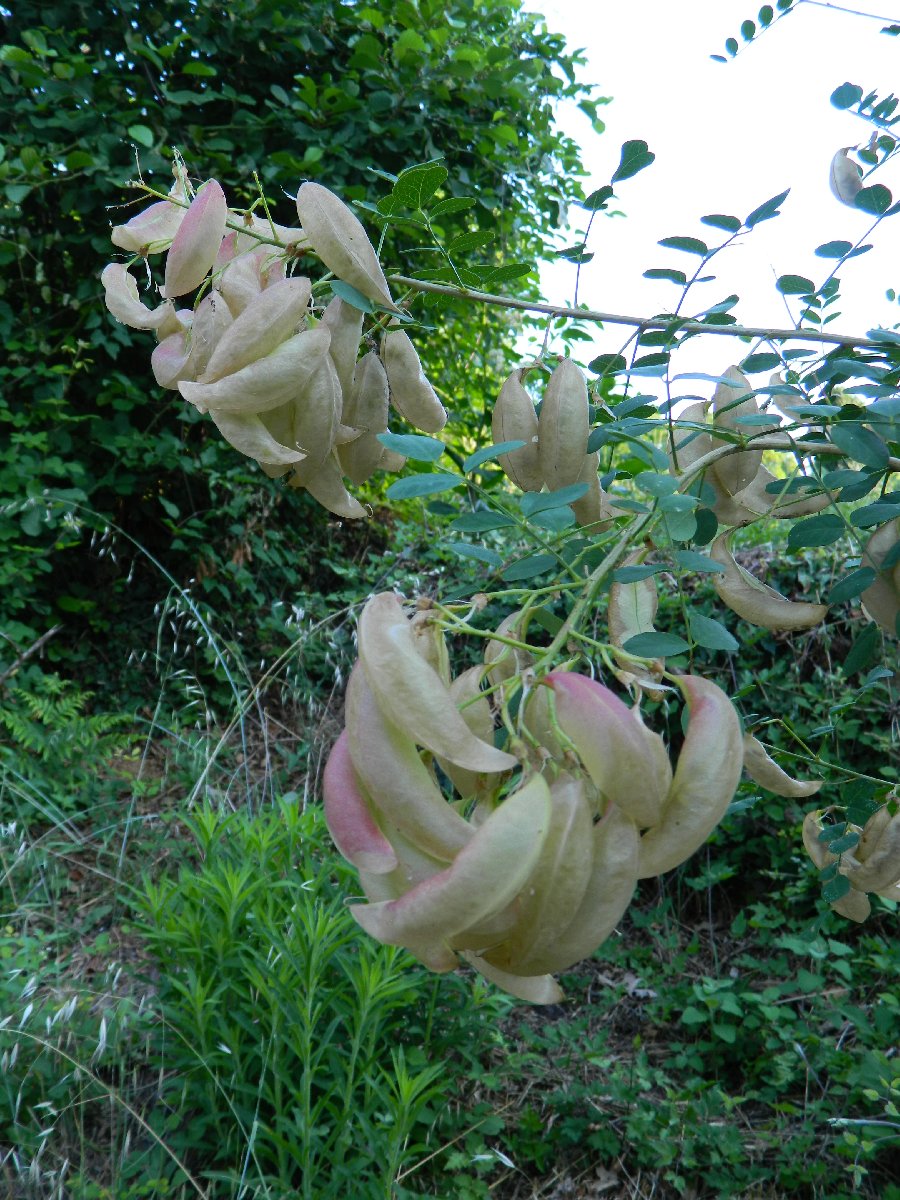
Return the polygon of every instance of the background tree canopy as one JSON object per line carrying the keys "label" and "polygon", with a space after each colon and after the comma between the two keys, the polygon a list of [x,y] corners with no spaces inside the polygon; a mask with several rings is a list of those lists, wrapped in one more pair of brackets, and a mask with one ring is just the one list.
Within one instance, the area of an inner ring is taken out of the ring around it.
{"label": "background tree canopy", "polygon": [[[210,602],[228,605],[234,576],[258,600],[328,582],[310,578],[311,546],[325,533],[325,515],[301,495],[288,495],[225,446],[185,404],[148,384],[144,347],[101,306],[98,270],[110,253],[109,226],[129,217],[127,186],[139,163],[144,180],[167,189],[173,148],[181,150],[195,179],[216,175],[236,201],[254,202],[249,182],[257,171],[278,220],[293,221],[290,194],[304,178],[320,180],[349,199],[375,201],[387,188],[377,172],[395,173],[415,162],[442,156],[450,172],[446,195],[478,194],[477,205],[446,218],[459,234],[488,225],[495,236],[482,252],[482,279],[489,280],[500,260],[530,263],[546,249],[556,215],[579,193],[579,148],[554,130],[553,102],[575,96],[600,129],[596,100],[574,77],[580,59],[514,0],[470,0],[283,5],[271,0],[156,4],[23,3],[1,10],[0,258],[6,279],[0,294],[0,332],[8,351],[0,372],[0,510],[0,571],[7,621],[2,658],[10,660],[54,623],[64,622],[50,659],[65,657],[84,636],[149,621],[144,559],[136,558],[132,539],[160,558],[179,581],[200,575]],[[421,340],[427,366],[442,383],[460,430],[479,427],[511,340],[497,312],[474,317],[444,300],[440,330]],[[100,533],[100,555],[84,538],[111,521],[128,536]],[[385,262],[422,268],[393,251],[390,225]],[[51,494],[83,507],[72,510],[43,500]],[[534,273],[519,278],[517,289],[535,288]],[[160,581],[146,574],[154,598]]]}

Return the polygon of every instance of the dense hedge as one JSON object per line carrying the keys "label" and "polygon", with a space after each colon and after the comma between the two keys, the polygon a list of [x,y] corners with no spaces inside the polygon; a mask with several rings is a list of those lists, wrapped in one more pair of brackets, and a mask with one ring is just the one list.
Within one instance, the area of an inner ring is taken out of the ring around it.
{"label": "dense hedge", "polygon": [[[551,234],[546,219],[578,194],[579,149],[554,130],[554,101],[576,96],[596,121],[597,104],[574,79],[579,59],[515,0],[383,0],[282,5],[273,0],[152,4],[124,3],[20,3],[0,13],[0,245],[0,335],[7,350],[0,367],[0,571],[5,610],[0,670],[54,623],[64,627],[47,652],[60,662],[150,618],[147,602],[166,586],[134,542],[157,556],[180,582],[199,577],[208,593],[232,596],[231,576],[266,599],[328,585],[303,549],[325,537],[327,517],[300,494],[288,495],[213,436],[202,418],[153,384],[148,367],[149,339],[114,323],[103,309],[97,275],[110,254],[109,225],[128,219],[126,188],[138,159],[144,180],[167,188],[172,148],[182,151],[195,178],[218,177],[233,203],[251,203],[254,170],[286,224],[294,218],[287,192],[313,177],[351,197],[376,199],[386,186],[378,174],[443,155],[451,172],[447,190],[477,192],[480,206],[452,218],[461,230],[477,227],[486,209],[498,239],[480,255],[486,266],[510,259],[533,261]],[[480,424],[489,383],[496,387],[498,354],[508,354],[508,335],[497,316],[452,321],[447,313],[423,349],[458,418]],[[391,242],[386,258],[402,268],[417,265]],[[50,498],[71,500],[68,511]]]}

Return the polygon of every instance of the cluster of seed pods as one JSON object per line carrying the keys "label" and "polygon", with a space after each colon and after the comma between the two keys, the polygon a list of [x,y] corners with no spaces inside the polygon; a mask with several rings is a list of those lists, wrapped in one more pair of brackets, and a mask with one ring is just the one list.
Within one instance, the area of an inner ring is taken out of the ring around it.
{"label": "cluster of seed pods", "polygon": [[[153,204],[111,232],[114,245],[135,256],[165,255],[162,302],[152,309],[140,299],[137,280],[126,264],[110,263],[101,274],[107,307],[116,319],[132,328],[154,330],[159,341],[150,361],[157,384],[180,395],[210,417],[227,441],[273,477],[287,475],[290,486],[306,488],[324,507],[345,518],[363,517],[365,509],[348,493],[345,478],[358,486],[379,469],[399,470],[405,460],[385,448],[376,436],[388,429],[389,404],[422,432],[437,432],[446,421],[446,413],[423,372],[413,344],[403,329],[389,328],[382,334],[380,354],[373,349],[358,359],[364,319],[363,309],[336,295],[322,312],[313,307],[311,279],[290,271],[309,253],[372,304],[397,312],[375,252],[360,222],[340,199],[318,183],[303,183],[296,196],[299,228],[287,228],[253,215],[229,211],[221,184],[211,178],[192,194],[184,169],[178,168],[169,198]],[[176,307],[176,301],[194,295],[190,307]]]}
{"label": "cluster of seed pods", "polygon": [[[578,673],[556,670],[534,680],[527,653],[491,640],[484,664],[452,678],[442,634],[426,609],[409,617],[393,592],[370,598],[359,622],[359,655],[347,691],[346,724],[329,758],[324,777],[325,815],[339,852],[357,868],[368,903],[350,908],[361,927],[383,943],[404,946],[433,971],[452,971],[463,959],[513,996],[545,1004],[562,996],[552,976],[593,953],[616,927],[631,899],[637,880],[669,871],[695,852],[724,815],[739,780],[744,755],[740,721],[726,694],[713,683],[691,674],[676,679],[689,711],[689,727],[674,769],[661,736],[645,727],[638,709],[630,707],[601,683]],[[520,733],[500,750],[494,736],[497,701],[513,679],[527,683],[520,702]],[[497,637],[516,640],[513,618],[498,628]]]}
{"label": "cluster of seed pods", "polygon": [[523,440],[527,445],[500,456],[499,462],[508,479],[525,492],[540,492],[545,485],[552,492],[577,483],[587,484],[587,492],[571,505],[579,524],[602,531],[616,513],[599,484],[599,457],[597,452],[588,453],[589,407],[587,384],[582,371],[571,359],[565,358],[553,370],[544,390],[539,417],[523,379],[529,368],[519,368],[503,384],[493,410],[492,433],[494,444]]}
{"label": "cluster of seed pods", "polygon": [[862,827],[841,821],[836,824],[825,823],[831,809],[813,811],[807,814],[803,826],[803,840],[807,851],[816,867],[823,871],[830,868],[849,882],[849,890],[832,904],[832,908],[841,915],[858,922],[864,922],[871,912],[869,894],[875,894],[900,903],[900,806],[895,795],[891,805],[886,804],[875,812]]}

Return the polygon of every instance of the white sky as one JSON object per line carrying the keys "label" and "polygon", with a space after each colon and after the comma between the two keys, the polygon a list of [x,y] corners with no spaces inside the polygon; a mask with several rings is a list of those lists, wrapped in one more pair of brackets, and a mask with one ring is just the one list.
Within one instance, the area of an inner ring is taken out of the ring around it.
{"label": "white sky", "polygon": [[[779,218],[759,225],[752,235],[710,264],[718,280],[692,290],[686,308],[692,312],[736,292],[742,299],[733,312],[742,324],[788,327],[792,323],[773,281],[787,272],[823,281],[834,262],[814,256],[815,246],[833,239],[857,240],[872,219],[835,201],[829,189],[829,163],[838,148],[867,142],[872,126],[830,104],[831,91],[846,80],[879,93],[900,92],[900,39],[879,33],[882,23],[804,3],[726,65],[711,61],[746,18],[756,19],[756,0],[691,0],[690,5],[663,0],[526,0],[526,7],[545,14],[549,27],[564,34],[570,48],[584,47],[588,65],[580,75],[613,100],[601,110],[607,132],[598,137],[574,104],[559,107],[559,125],[580,144],[590,176],[585,182],[586,193],[610,181],[624,140],[643,138],[657,160],[638,175],[617,185],[618,205],[628,216],[595,219],[589,246],[596,257],[582,269],[579,301],[602,311],[646,315],[673,307],[680,292],[674,284],[641,278],[647,267],[671,267],[692,273],[699,259],[655,245],[663,236],[690,235],[715,245],[720,233],[698,221],[706,213],[728,213],[743,219],[754,207],[788,187],[792,190]],[[900,322],[900,306],[885,299],[886,287],[900,288],[900,215],[886,220],[875,233],[873,250],[841,268],[842,316],[832,327],[855,334]],[[711,337],[696,340],[675,359],[675,369],[717,372],[749,352],[746,343]],[[560,304],[571,303],[576,267],[562,262],[543,269],[544,300]],[[618,350],[629,331],[609,326],[596,334],[594,352]],[[892,162],[874,177],[900,196],[900,163]],[[897,0],[875,0],[866,10],[885,13]],[[582,209],[572,209],[573,231],[587,218]],[[591,352],[586,343],[577,356],[586,363]],[[799,301],[790,299],[793,314],[800,312]]]}

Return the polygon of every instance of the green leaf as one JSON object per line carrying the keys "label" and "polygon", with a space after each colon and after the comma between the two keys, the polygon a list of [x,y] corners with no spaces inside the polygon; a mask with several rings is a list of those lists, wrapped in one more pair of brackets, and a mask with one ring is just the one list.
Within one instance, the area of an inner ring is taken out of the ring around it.
{"label": "green leaf", "polygon": [[520,509],[525,517],[529,517],[538,512],[571,504],[584,496],[588,490],[588,483],[576,483],[553,492],[542,493],[532,492],[525,492],[519,500]]}
{"label": "green leaf", "polygon": [[742,37],[746,42],[751,42],[756,33],[756,26],[754,22],[748,19],[742,22],[740,29]]}
{"label": "green leaf", "polygon": [[725,43],[725,47],[728,54],[733,57],[737,54],[739,47],[737,40],[730,36]]}
{"label": "green leaf", "polygon": [[608,200],[614,195],[614,190],[610,185],[605,185],[590,194],[583,202],[579,202],[582,207],[590,211],[598,211],[606,208]]}
{"label": "green leaf", "polygon": [[624,643],[623,647],[627,652],[641,657],[650,658],[665,657],[687,652],[691,649],[684,639],[677,635],[665,633],[652,632],[638,634],[630,638]]}
{"label": "green leaf", "polygon": [[467,210],[476,204],[476,199],[469,197],[452,197],[440,201],[428,210],[429,217],[434,220],[442,216]]}
{"label": "green leaf", "polygon": [[699,613],[691,613],[689,620],[690,631],[693,639],[697,644],[707,649],[715,651],[723,651],[733,654],[739,650],[740,644],[736,638],[719,621]]}
{"label": "green leaf", "polygon": [[610,376],[625,370],[627,366],[626,358],[619,354],[601,354],[592,360],[588,365],[589,370],[599,375]]}
{"label": "green leaf", "polygon": [[875,623],[869,623],[856,638],[841,665],[844,674],[849,677],[869,666],[880,648],[881,640],[881,631]]}
{"label": "green leaf", "polygon": [[334,279],[329,281],[331,292],[352,307],[367,314],[375,312],[376,305],[354,287],[342,280]]}
{"label": "green leaf", "polygon": [[696,521],[696,530],[691,540],[698,545],[705,545],[710,543],[715,537],[718,531],[718,520],[715,513],[710,508],[698,508],[693,515]]}
{"label": "green leaf", "polygon": [[194,60],[192,60],[185,65],[182,69],[182,74],[198,77],[207,78],[214,77],[218,74],[216,68],[209,64]]}
{"label": "green leaf", "polygon": [[127,132],[129,137],[141,145],[148,149],[153,147],[155,141],[153,132],[148,126],[141,124],[136,124],[128,127]]}
{"label": "green leaf", "polygon": [[640,564],[621,567],[613,571],[612,578],[614,582],[625,584],[641,581],[667,570],[666,564]]}
{"label": "green leaf", "polygon": [[786,189],[751,212],[743,222],[746,227],[751,228],[765,220],[771,219],[779,215],[780,206],[789,195],[790,189]]}
{"label": "green leaf", "polygon": [[747,374],[771,371],[775,370],[781,366],[781,357],[777,354],[769,352],[760,352],[746,357],[739,365],[741,370]]}
{"label": "green leaf", "polygon": [[774,12],[771,6],[767,4],[762,6],[759,11],[758,16],[760,23],[764,28],[770,25],[774,16]]}
{"label": "green leaf", "polygon": [[437,439],[419,434],[397,434],[389,433],[377,434],[377,440],[388,449],[396,452],[416,461],[431,462],[437,461],[442,455],[447,447]]}
{"label": "green leaf", "polygon": [[739,219],[731,215],[719,214],[709,214],[700,218],[701,222],[712,227],[724,230],[728,232],[737,232],[741,227],[741,223]]}
{"label": "green leaf", "polygon": [[24,533],[31,537],[37,536],[41,531],[44,525],[44,513],[43,509],[35,505],[24,512],[20,517],[19,523]]}
{"label": "green leaf", "polygon": [[700,239],[684,236],[665,237],[657,242],[660,246],[700,256],[706,256],[709,252],[708,246]]}
{"label": "green leaf", "polygon": [[611,180],[612,184],[632,177],[655,161],[655,154],[649,151],[648,144],[642,140],[631,140],[625,142],[621,148],[620,162]]}
{"label": "green leaf", "polygon": [[493,567],[499,567],[502,563],[502,558],[497,552],[486,547],[460,542],[444,542],[440,544],[461,557],[481,561]]}
{"label": "green leaf", "polygon": [[414,166],[400,173],[390,195],[399,203],[415,211],[424,209],[430,199],[448,177],[447,169],[438,163],[427,163]]}
{"label": "green leaf", "polygon": [[494,285],[529,274],[535,270],[534,265],[529,263],[512,263],[493,269],[486,278],[485,282]]}
{"label": "green leaf", "polygon": [[478,511],[470,513],[463,514],[451,523],[450,528],[462,532],[483,532],[510,527],[515,527],[516,523],[513,519],[503,514],[486,511]]}
{"label": "green leaf", "polygon": [[832,105],[840,109],[847,109],[860,102],[862,98],[863,92],[861,87],[857,85],[846,82],[833,91],[830,98]]}
{"label": "green leaf", "polygon": [[815,547],[831,545],[840,540],[845,531],[844,521],[837,514],[821,514],[816,516],[800,521],[791,528],[787,541],[788,549],[793,550],[805,547]]}
{"label": "green leaf", "polygon": [[888,188],[880,184],[876,184],[862,189],[854,197],[854,205],[859,209],[867,213],[878,216],[884,214],[890,207],[892,203],[892,194]]}
{"label": "green leaf", "polygon": [[815,293],[815,284],[807,278],[797,275],[788,274],[777,278],[776,287],[779,292],[786,295],[806,295]]}
{"label": "green leaf", "polygon": [[829,903],[835,903],[848,894],[850,890],[851,884],[845,875],[838,875],[826,883],[822,890],[822,894],[825,900]]}
{"label": "green leaf", "polygon": [[506,453],[524,447],[527,443],[521,440],[512,440],[487,446],[467,457],[463,464],[463,470],[468,473],[486,462],[491,461]]}
{"label": "green leaf", "polygon": [[834,240],[825,243],[819,246],[815,250],[815,254],[820,257],[837,259],[842,258],[850,252],[853,247],[851,242],[843,240]]}
{"label": "green leaf", "polygon": [[449,490],[465,483],[463,478],[454,474],[445,473],[412,475],[396,481],[389,486],[385,494],[389,499],[398,500],[420,497],[435,494]]}
{"label": "green leaf", "polygon": [[676,493],[669,495],[662,495],[659,499],[659,507],[663,512],[671,514],[679,514],[692,513],[698,506],[700,500],[695,496]]}
{"label": "green leaf", "polygon": [[648,472],[642,472],[633,478],[635,483],[643,492],[659,497],[669,496],[677,491],[678,483],[672,476]]}
{"label": "green leaf", "polygon": [[653,268],[643,272],[644,277],[650,279],[660,279],[668,281],[681,286],[685,286],[687,282],[687,278],[685,273],[674,269],[664,268]]}
{"label": "green leaf", "polygon": [[852,459],[869,468],[880,470],[888,464],[890,457],[889,446],[874,432],[856,421],[845,421],[832,425],[829,431],[831,441],[847,454]]}
{"label": "green leaf", "polygon": [[560,532],[576,523],[576,518],[571,506],[565,505],[543,510],[534,514],[530,519],[531,523],[536,526],[554,532]]}
{"label": "green leaf", "polygon": [[553,555],[539,554],[522,559],[508,567],[501,573],[504,580],[508,582],[514,582],[529,579],[544,573],[554,567],[557,562]]}
{"label": "green leaf", "polygon": [[834,840],[829,842],[829,851],[835,854],[842,854],[854,848],[859,844],[860,838],[859,832],[849,831],[842,836]]}
{"label": "green leaf", "polygon": [[495,236],[493,232],[485,231],[473,231],[460,234],[451,241],[446,249],[452,254],[458,254],[482,247],[493,241]]}
{"label": "green leaf", "polygon": [[564,621],[544,607],[539,607],[530,610],[530,614],[533,620],[553,636],[562,628]]}
{"label": "green leaf", "polygon": [[858,528],[868,528],[885,523],[900,514],[900,510],[895,504],[876,502],[858,509],[851,514],[850,521],[852,525]]}
{"label": "green leaf", "polygon": [[721,564],[702,554],[691,550],[675,550],[672,555],[674,561],[683,568],[698,573],[708,573],[725,574],[725,568]]}

